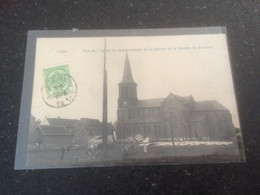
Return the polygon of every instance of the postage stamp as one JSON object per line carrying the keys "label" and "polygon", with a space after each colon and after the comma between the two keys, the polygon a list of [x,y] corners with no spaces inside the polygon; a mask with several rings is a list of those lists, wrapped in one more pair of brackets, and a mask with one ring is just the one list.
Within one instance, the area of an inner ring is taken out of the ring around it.
{"label": "postage stamp", "polygon": [[58,107],[64,107],[72,103],[74,100],[76,96],[77,90],[77,86],[75,82],[70,73],[69,66],[68,64],[64,64],[66,65],[61,65],[43,69],[44,77],[44,86],[43,86],[41,91],[42,93],[42,97],[44,101],[48,106],[60,108]]}

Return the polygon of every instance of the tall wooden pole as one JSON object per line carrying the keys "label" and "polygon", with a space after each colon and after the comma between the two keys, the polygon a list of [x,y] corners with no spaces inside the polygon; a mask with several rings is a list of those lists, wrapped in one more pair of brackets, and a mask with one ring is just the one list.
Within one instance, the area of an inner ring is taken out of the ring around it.
{"label": "tall wooden pole", "polygon": [[103,84],[103,120],[102,124],[103,128],[103,144],[104,156],[107,156],[107,136],[108,138],[107,131],[107,78],[106,61],[106,39],[105,37],[104,48],[104,67]]}
{"label": "tall wooden pole", "polygon": [[174,135],[173,130],[174,132],[173,125],[173,121],[174,113],[172,112],[170,112],[170,119],[171,131],[171,135],[173,148],[174,154],[174,159],[176,156],[176,151],[175,146]]}

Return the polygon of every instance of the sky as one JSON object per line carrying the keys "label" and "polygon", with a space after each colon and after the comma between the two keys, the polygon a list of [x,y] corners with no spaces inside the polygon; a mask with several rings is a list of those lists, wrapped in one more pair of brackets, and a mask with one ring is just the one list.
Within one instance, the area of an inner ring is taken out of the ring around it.
{"label": "sky", "polygon": [[[227,108],[231,113],[233,121],[236,127],[240,127],[238,117],[232,79],[225,34],[213,34],[207,35],[182,35],[168,36],[110,37],[106,37],[106,64],[108,76],[108,121],[115,121],[117,112],[118,84],[121,80],[123,75],[123,69],[127,50],[131,67],[133,78],[137,84],[137,89],[138,99],[164,98],[170,93],[182,96],[187,96],[192,95],[195,101],[212,100],[217,100]],[[88,37],[84,38],[37,38],[33,93],[31,112],[36,118],[42,120],[46,117],[77,118],[94,118],[102,120],[102,99],[104,55],[104,37]],[[69,105],[63,108],[53,108],[45,104],[42,98],[41,88],[44,86],[44,80],[43,69],[68,64],[71,75],[77,85],[77,95],[74,101]]]}

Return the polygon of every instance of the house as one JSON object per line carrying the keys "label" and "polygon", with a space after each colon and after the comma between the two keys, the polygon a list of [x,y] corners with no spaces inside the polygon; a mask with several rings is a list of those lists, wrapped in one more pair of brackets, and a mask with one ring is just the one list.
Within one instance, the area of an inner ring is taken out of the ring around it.
{"label": "house", "polygon": [[40,142],[39,144],[49,147],[54,148],[58,148],[71,145],[72,143],[73,134],[63,126],[45,125],[41,125],[38,127],[41,134],[40,137]]}
{"label": "house", "polygon": [[152,99],[139,100],[137,97],[137,84],[134,80],[132,74],[128,55],[126,54],[123,77],[119,85],[119,93],[117,115],[118,124],[117,129],[117,136],[121,139],[126,139],[130,137],[140,136],[147,137],[151,140],[167,139],[178,140],[228,140],[235,136],[235,130],[229,110],[216,100],[204,101],[195,101],[192,96],[187,96],[183,97],[170,93],[167,97]]}
{"label": "house", "polygon": [[74,132],[75,134],[76,135],[83,135],[94,136],[101,135],[102,133],[102,123],[97,119],[82,118],[76,123],[75,128]]}
{"label": "house", "polygon": [[[89,140],[98,136],[102,136],[103,129],[103,125],[102,124],[98,119],[82,118],[78,120],[79,119],[67,119],[61,118],[57,117],[59,118],[47,118],[48,124],[50,125],[41,125],[40,129],[44,129],[40,131],[42,131],[42,135],[44,134],[44,139],[47,139],[47,144],[51,144],[51,141],[55,142],[56,139],[59,139],[63,136],[57,136],[57,131],[59,132],[63,132],[64,139],[64,143],[65,145],[69,143],[73,145],[84,146],[88,145]],[[114,126],[110,123],[108,123],[108,137],[111,137],[115,131],[115,130]],[[49,138],[45,138],[46,136]],[[46,143],[46,141],[43,142]],[[45,133],[48,132],[47,134]],[[70,141],[68,140],[71,139]]]}
{"label": "house", "polygon": [[[103,130],[103,124],[97,119],[81,118],[77,124],[76,123],[75,132],[74,130],[75,137],[78,143],[81,142],[82,144],[83,140],[82,142],[83,138],[85,140],[96,139],[97,137],[101,140],[102,140]],[[107,130],[108,140],[111,140],[111,136],[112,138],[114,135],[115,130],[114,126],[110,123],[107,123]]]}
{"label": "house", "polygon": [[[84,135],[86,134],[90,136],[101,136],[102,134],[103,129],[102,122],[101,123],[98,119],[82,118],[78,120],[79,119],[67,119],[61,118],[57,117],[59,118],[47,118],[48,123],[52,126],[64,126],[67,130],[71,132],[75,135]],[[115,129],[111,123],[108,123],[108,135],[112,134]]]}

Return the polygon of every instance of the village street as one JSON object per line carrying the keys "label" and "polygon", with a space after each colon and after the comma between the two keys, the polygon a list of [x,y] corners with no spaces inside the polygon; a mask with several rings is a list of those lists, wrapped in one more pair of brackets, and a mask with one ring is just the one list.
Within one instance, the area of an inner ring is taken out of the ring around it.
{"label": "village street", "polygon": [[189,161],[191,157],[194,160],[202,161],[210,159],[219,159],[224,160],[227,158],[230,160],[236,160],[239,156],[239,151],[234,149],[237,147],[234,143],[223,142],[217,142],[212,145],[207,142],[197,145],[196,142],[191,142],[185,144],[185,142],[179,143],[177,142],[175,146],[170,145],[172,142],[166,142],[159,145],[142,145],[136,146],[132,145],[128,145],[128,148],[124,147],[120,144],[111,144],[106,149],[106,156],[105,152],[102,148],[98,148],[91,150],[86,148],[70,149],[71,150],[58,149],[34,151],[30,151],[28,154],[28,163],[31,167],[36,164],[43,166],[53,166],[57,165],[70,166],[85,166],[86,164],[89,166],[101,166],[105,164],[123,163],[130,164],[139,161],[144,163],[159,160],[162,162],[172,161],[181,162]]}

